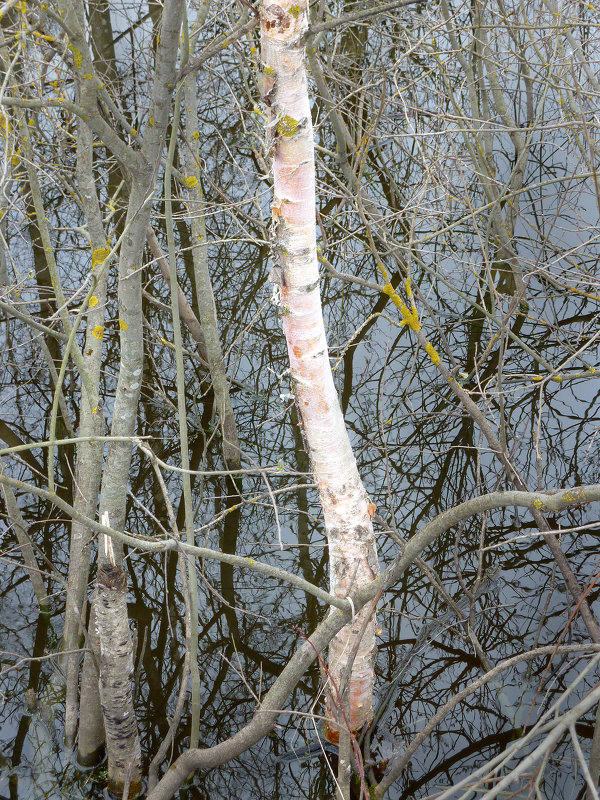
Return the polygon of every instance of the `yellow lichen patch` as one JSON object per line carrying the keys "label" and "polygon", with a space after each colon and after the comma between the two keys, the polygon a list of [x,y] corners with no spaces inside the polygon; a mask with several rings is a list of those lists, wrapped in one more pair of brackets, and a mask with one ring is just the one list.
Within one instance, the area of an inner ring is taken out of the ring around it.
{"label": "yellow lichen patch", "polygon": [[417,331],[421,329],[420,323],[416,309],[413,307],[410,311],[403,302],[399,307],[403,317],[401,324],[405,324],[409,326],[412,330]]}
{"label": "yellow lichen patch", "polygon": [[20,162],[18,151],[12,155],[11,159],[11,163],[13,166],[17,166]]}
{"label": "yellow lichen patch", "polygon": [[119,318],[119,326],[122,331],[124,331],[128,330],[128,325],[123,319]]}
{"label": "yellow lichen patch", "polygon": [[198,184],[198,178],[194,176],[190,176],[186,178],[185,177],[185,182],[188,187],[189,188],[193,188],[197,186]]}
{"label": "yellow lichen patch", "polygon": [[300,14],[302,10],[301,6],[297,4],[295,4],[290,7],[289,12],[291,15],[297,18]]}
{"label": "yellow lichen patch", "polygon": [[413,295],[411,285],[411,280],[409,276],[405,281],[404,286],[405,284],[405,288],[408,298],[412,298]]}
{"label": "yellow lichen patch", "polygon": [[533,375],[532,378],[533,381],[538,382],[543,380],[543,377],[540,375]]}
{"label": "yellow lichen patch", "polygon": [[89,300],[88,304],[90,308],[94,308],[98,303],[98,299],[96,296],[92,295]]}
{"label": "yellow lichen patch", "polygon": [[538,510],[542,508],[543,504],[541,500],[537,499],[536,498],[533,502],[533,504],[534,508]]}
{"label": "yellow lichen patch", "polygon": [[255,562],[255,560],[251,558],[248,558],[247,560],[250,564],[254,564]]}
{"label": "yellow lichen patch", "polygon": [[280,136],[291,137],[297,132],[300,124],[296,119],[288,115],[283,115],[278,121],[276,127],[277,132]]}
{"label": "yellow lichen patch", "polygon": [[563,378],[561,375],[557,375],[552,378],[552,379],[554,382],[561,383],[563,382]]}
{"label": "yellow lichen patch", "polygon": [[92,332],[92,336],[98,340],[103,340],[104,330],[103,326],[99,325],[98,325],[93,328]]}
{"label": "yellow lichen patch", "polygon": [[268,66],[264,66],[263,71],[264,75],[268,77],[272,77],[275,76],[275,70],[272,66],[266,65]]}
{"label": "yellow lichen patch", "polygon": [[440,364],[440,359],[439,355],[432,344],[429,341],[426,346],[426,351],[430,358],[432,362],[436,366]]}
{"label": "yellow lichen patch", "polygon": [[94,415],[97,414],[98,410],[98,406],[96,406],[92,409],[91,413]]}
{"label": "yellow lichen patch", "polygon": [[73,55],[74,64],[77,69],[81,69],[83,59],[81,51],[76,47],[72,44],[69,44],[69,49]]}
{"label": "yellow lichen patch", "polygon": [[383,264],[381,263],[377,263],[377,267],[386,282],[389,282],[389,278],[387,270]]}
{"label": "yellow lichen patch", "polygon": [[579,489],[569,490],[561,496],[561,501],[569,503],[576,502],[580,502],[585,500],[585,492],[583,488],[577,488]]}
{"label": "yellow lichen patch", "polygon": [[92,255],[92,269],[98,264],[102,264],[106,259],[109,256],[110,250],[108,247],[104,247],[93,250]]}
{"label": "yellow lichen patch", "polygon": [[198,131],[195,131],[192,136],[193,141],[194,140],[198,140],[200,137],[200,135]]}
{"label": "yellow lichen patch", "polygon": [[390,297],[395,306],[400,310],[403,318],[400,324],[403,325],[407,325],[413,330],[418,332],[421,328],[417,311],[413,304],[412,310],[409,309],[400,297],[395,291],[392,285],[388,282],[382,287],[381,291],[385,294]]}

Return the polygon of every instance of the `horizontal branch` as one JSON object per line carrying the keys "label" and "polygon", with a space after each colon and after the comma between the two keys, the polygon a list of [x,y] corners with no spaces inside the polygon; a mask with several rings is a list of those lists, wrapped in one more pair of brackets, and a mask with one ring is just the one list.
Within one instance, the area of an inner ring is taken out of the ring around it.
{"label": "horizontal branch", "polygon": [[144,552],[155,553],[178,550],[189,556],[222,562],[263,574],[274,579],[289,583],[316,597],[327,604],[338,608],[343,611],[351,608],[351,604],[346,600],[331,594],[310,583],[298,575],[254,559],[196,546],[178,540],[174,537],[147,537],[127,532],[122,532],[94,520],[79,512],[71,505],[54,493],[12,478],[0,472],[0,482],[20,491],[33,494],[44,499],[58,507],[74,519],[97,533],[103,533],[120,542]]}
{"label": "horizontal branch", "polygon": [[179,757],[156,787],[148,794],[148,800],[168,800],[193,769],[213,767],[235,758],[263,737],[273,727],[287,699],[310,664],[345,624],[379,593],[392,587],[426,547],[447,530],[468,517],[503,507],[520,506],[536,511],[559,511],[574,505],[600,500],[600,484],[581,486],[550,492],[528,492],[516,491],[496,492],[471,499],[439,515],[408,541],[404,550],[378,578],[353,593],[350,600],[334,597],[296,575],[252,559],[193,546],[171,538],[152,539],[118,531],[86,517],[53,493],[2,475],[0,480],[16,489],[42,497],[95,531],[105,533],[126,544],[148,552],[162,552],[179,549],[189,556],[212,559],[255,571],[290,583],[339,609],[339,613],[329,614],[291,658],[262,701],[250,723],[228,740],[210,748],[189,750]]}
{"label": "horizontal branch", "polygon": [[62,341],[67,341],[69,335],[51,328],[38,322],[29,315],[18,310],[12,305],[1,300],[0,301],[0,310],[4,311],[9,315],[21,320],[31,327],[46,335],[53,337]]}
{"label": "horizontal branch", "polygon": [[[259,474],[266,473],[275,475],[283,473],[280,465],[260,466],[230,470],[186,470],[163,461],[142,444],[146,438],[150,440],[150,436],[143,437],[113,436],[106,436],[83,436],[61,439],[30,442],[7,448],[0,448],[0,458],[39,448],[71,445],[86,442],[92,443],[99,442],[130,442],[138,446],[140,450],[153,459],[160,466],[170,471],[178,473],[185,473],[196,476],[213,477],[249,474]],[[284,473],[299,476],[306,474],[286,469]]]}
{"label": "horizontal branch", "polygon": [[[237,757],[262,738],[272,729],[288,698],[318,653],[324,649],[339,630],[352,619],[352,614],[359,611],[381,591],[389,589],[402,575],[423,549],[448,528],[467,517],[496,508],[511,506],[520,506],[534,509],[559,510],[579,503],[600,500],[600,485],[596,484],[557,491],[553,493],[537,492],[529,493],[516,491],[498,492],[475,498],[441,514],[417,533],[408,543],[404,551],[381,575],[379,579],[366,585],[351,595],[351,602],[342,601],[346,609],[329,615],[293,655],[264,697],[251,721],[230,739],[208,748],[188,750],[177,759],[155,788],[147,795],[147,800],[169,800],[193,770],[212,768]],[[256,563],[243,558],[244,567],[256,568]],[[171,549],[180,543],[163,541],[163,547]],[[224,554],[216,554],[221,560]]]}
{"label": "horizontal branch", "polygon": [[[351,614],[347,611],[329,615],[301,645],[266,694],[251,721],[230,739],[205,749],[192,749],[185,752],[174,762],[158,784],[147,796],[147,800],[169,800],[193,770],[213,768],[237,757],[269,732],[282,712],[285,702],[301,678],[305,671],[338,631],[352,619]],[[357,612],[383,588],[389,588],[395,570],[388,570],[380,576],[381,581],[374,581],[352,595],[354,611]],[[553,652],[556,648],[551,647],[538,649]],[[590,645],[581,649],[595,650],[596,646]],[[516,493],[493,493],[497,495]],[[600,485],[597,492],[600,499]]]}
{"label": "horizontal branch", "polygon": [[569,507],[600,500],[600,484],[591,484],[586,486],[581,486],[548,492],[527,492],[515,490],[490,493],[473,498],[440,514],[427,524],[408,541],[403,552],[381,575],[381,581],[386,589],[395,584],[418,555],[439,536],[462,521],[481,513],[507,507],[520,507],[527,508],[534,512],[558,512]]}
{"label": "horizontal branch", "polygon": [[[442,513],[416,533],[407,543],[403,551],[376,580],[370,582],[351,595],[351,602],[328,593],[294,574],[273,566],[253,559],[195,546],[171,538],[159,537],[147,537],[127,532],[118,531],[80,513],[72,506],[54,493],[0,473],[0,481],[22,492],[34,494],[59,507],[73,519],[82,523],[98,533],[104,533],[122,543],[145,552],[164,552],[178,549],[191,556],[223,562],[255,571],[292,584],[345,612],[353,608],[357,611],[374,598],[377,592],[389,590],[400,578],[417,557],[439,536],[461,521],[484,512],[506,507],[522,507],[541,512],[556,512],[572,506],[600,500],[600,483],[549,492],[534,492],[512,491],[496,492],[476,497]],[[117,437],[97,437],[96,441],[113,440]],[[93,437],[81,437],[78,441],[90,441]],[[7,450],[11,451],[29,448],[24,446]],[[78,440],[63,440],[70,443]]]}

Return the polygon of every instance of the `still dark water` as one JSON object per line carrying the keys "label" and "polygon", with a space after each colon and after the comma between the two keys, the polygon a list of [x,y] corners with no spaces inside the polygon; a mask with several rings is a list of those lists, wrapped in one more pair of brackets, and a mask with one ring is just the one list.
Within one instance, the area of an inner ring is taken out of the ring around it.
{"label": "still dark water", "polygon": [[[377,331],[347,352],[337,371],[362,475],[381,516],[406,537],[441,510],[502,480],[491,460],[477,449],[479,433],[459,413],[448,391],[429,368],[407,369],[414,357],[408,335],[380,322]],[[64,594],[60,576],[66,575],[68,526],[54,510],[25,496],[21,500],[42,560],[47,558],[46,581],[53,598],[52,614],[40,616],[9,528],[3,530],[1,634],[4,657],[0,795],[15,798],[100,798],[101,775],[82,773],[61,746],[61,683],[55,659],[18,661],[59,651]],[[206,562],[199,571],[200,606],[201,746],[209,746],[231,735],[250,719],[258,698],[300,642],[295,626],[308,633],[325,612],[314,599],[256,576]],[[565,624],[571,609],[563,584],[541,539],[526,513],[507,509],[448,532],[424,556],[456,600],[475,582],[480,539],[489,549],[482,556],[484,569],[493,571],[488,591],[473,602],[473,628],[491,663],[539,644],[553,643]],[[447,614],[438,626],[426,627],[447,609],[419,571],[413,568],[379,606],[381,634],[377,665],[378,697],[390,703],[373,736],[373,749],[384,757],[400,750],[447,699],[481,673],[464,626]],[[510,743],[517,729],[547,706],[575,679],[583,660],[572,656],[555,658],[547,674],[545,658],[521,665],[456,708],[417,753],[388,796],[396,798],[423,797],[458,780]],[[327,556],[314,488],[279,495],[282,553],[270,500],[260,479],[246,476],[239,488],[246,502],[223,517],[232,487],[221,480],[205,479],[197,519],[202,543],[284,566],[326,586]],[[187,797],[331,798],[334,784],[327,756],[290,760],[285,754],[301,752],[321,735],[319,715],[323,710],[320,675],[314,667],[304,678],[272,734],[231,765],[195,776]],[[173,560],[130,553],[130,616],[137,632],[136,701],[144,754],[155,753],[174,709],[183,659],[182,595]],[[264,339],[256,329],[242,350],[271,355],[252,375],[238,371],[247,387],[234,392],[241,436],[260,464],[284,463],[281,478],[272,478],[273,489],[311,481],[309,475],[288,475],[288,469],[306,473],[306,457],[294,447],[294,416],[275,373],[284,366],[282,337],[270,310],[264,315]],[[543,390],[543,438],[546,486],[598,481],[596,382],[572,382]],[[583,586],[600,570],[594,509],[563,514],[556,525],[590,527],[562,537],[563,546]],[[566,742],[554,752],[546,768],[545,797],[580,797],[583,785],[571,746]],[[527,443],[534,431],[540,395],[538,387],[507,399],[506,413],[519,437],[524,468],[533,459]],[[169,441],[169,417],[158,417],[148,401],[141,430],[154,433],[161,457],[176,459]],[[152,480],[144,463],[134,460],[131,493],[153,508]],[[383,532],[377,540],[382,565],[397,553],[397,545]],[[147,530],[148,519],[132,501],[129,518],[132,530]],[[574,643],[588,640],[582,624],[575,618],[564,641]],[[368,315],[367,297],[347,292],[345,305]],[[577,727],[584,748],[590,743],[592,716]],[[176,739],[175,754],[186,746],[186,716]],[[218,466],[218,452],[207,450],[207,466]],[[343,342],[344,320],[329,324]],[[596,608],[596,590],[589,597]]]}
{"label": "still dark water", "polygon": [[[423,328],[446,362],[465,374],[464,385],[506,445],[532,490],[600,482],[600,383],[585,367],[598,365],[598,207],[592,178],[571,178],[584,170],[574,139],[558,125],[542,131],[545,119],[560,120],[559,89],[535,90],[538,129],[533,132],[513,241],[527,284],[527,305],[514,312],[508,266],[498,258],[487,212],[469,219],[469,209],[488,202],[455,122],[436,116],[450,104],[422,64],[437,64],[428,44],[399,66],[397,48],[405,35],[412,47],[431,22],[424,18],[411,32],[391,27],[338,42],[347,74],[335,73],[335,89],[357,139],[377,114],[379,126],[361,179],[386,221],[388,251],[379,254],[396,283],[405,279],[393,254],[409,260]],[[277,498],[277,519],[264,479],[257,472],[235,482],[207,476],[194,480],[196,543],[280,565],[326,588],[328,561],[321,516],[291,397],[285,345],[268,281],[268,187],[254,145],[259,132],[237,60],[225,51],[208,82],[211,101],[199,111],[206,142],[205,191],[210,264],[244,465],[281,465],[268,481]],[[463,612],[459,620],[416,566],[380,601],[377,682],[378,723],[372,733],[373,760],[394,758],[447,700],[483,673],[466,626],[467,617],[489,663],[558,640],[573,610],[564,582],[528,513],[509,508],[470,521],[440,537],[422,556]],[[419,349],[386,297],[362,286],[342,282],[323,272],[322,291],[333,368],[361,475],[382,520],[406,539],[443,510],[484,492],[509,488],[502,469],[440,375]],[[62,745],[62,678],[55,653],[60,652],[70,523],[51,505],[23,492],[19,499],[52,600],[52,613],[40,615],[9,522],[2,515],[0,574],[0,693],[0,796],[14,800],[100,800],[104,790],[101,771],[83,772]],[[209,562],[198,565],[201,698],[200,746],[208,747],[231,736],[251,718],[259,698],[285,665],[289,656],[327,611],[314,598],[249,572]],[[588,656],[562,655],[524,662],[455,707],[416,754],[387,796],[392,800],[424,798],[451,786],[503,749],[567,690],[588,661]],[[303,678],[271,734],[234,762],[195,777],[180,798],[314,799],[334,796],[335,757],[302,753],[322,736],[322,682],[316,665]],[[126,561],[130,574],[129,610],[136,641],[135,700],[144,755],[148,763],[164,737],[176,703],[184,657],[183,596],[175,560],[129,551]],[[53,387],[35,341],[22,323],[3,317],[0,397],[3,444],[46,438]],[[327,104],[316,97],[319,195],[323,251],[336,269],[382,283],[359,210],[340,183]],[[159,338],[173,339],[169,316],[146,296],[146,361],[138,428],[165,462],[179,464],[174,360]],[[191,357],[185,362],[192,467],[221,469],[220,444],[209,381]],[[582,587],[600,573],[597,508],[586,506],[550,518]],[[87,268],[74,208],[63,203],[49,172],[44,187],[65,293],[76,290]],[[129,490],[128,530],[148,534],[166,522],[164,505],[147,459],[135,449]],[[545,766],[540,796],[567,800],[584,797],[584,779],[569,739],[557,745]],[[111,278],[103,378],[104,408],[110,420],[118,360],[116,285]],[[31,240],[17,203],[7,232],[14,262],[25,277],[32,268]],[[6,460],[11,475],[44,486],[47,450],[35,449],[27,461]],[[496,128],[493,135],[495,180],[502,185],[515,165],[509,134]],[[176,208],[180,282],[192,298],[185,206]],[[527,98],[506,57],[503,87],[518,118]],[[75,448],[65,447],[57,461],[60,490],[70,498]],[[395,539],[378,523],[378,549],[382,567],[400,552]],[[563,382],[534,382],[532,375],[545,373],[530,351],[562,370]],[[146,289],[156,299],[168,304],[168,291],[151,264]],[[589,641],[578,615],[568,625],[563,644]],[[181,486],[177,475],[164,475],[182,528]],[[576,725],[582,747],[588,755],[594,718],[591,713]],[[79,391],[76,373],[68,376],[68,404],[76,427]],[[438,33],[437,47],[453,80],[453,44]],[[594,670],[563,703],[572,707],[599,678]],[[24,278],[22,298],[37,312],[36,277]],[[188,712],[177,730],[173,757],[187,747]],[[509,319],[484,361],[478,362],[498,328],[488,314]],[[240,118],[232,116],[228,93],[233,85],[243,98]],[[535,797],[529,775],[511,797]],[[377,59],[391,65],[387,75],[375,77]],[[587,596],[593,611],[600,614],[596,587]],[[411,115],[395,95],[401,82]],[[164,207],[157,201],[155,221],[160,232]],[[362,81],[363,94],[351,95],[352,81]],[[457,97],[466,102],[461,84],[452,84]],[[528,349],[505,334],[509,326]]]}

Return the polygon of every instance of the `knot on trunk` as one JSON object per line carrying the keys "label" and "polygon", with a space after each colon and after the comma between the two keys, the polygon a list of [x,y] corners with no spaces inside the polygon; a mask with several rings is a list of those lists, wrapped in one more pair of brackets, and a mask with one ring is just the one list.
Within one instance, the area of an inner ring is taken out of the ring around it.
{"label": "knot on trunk", "polygon": [[119,566],[109,564],[99,565],[97,576],[97,584],[109,590],[114,590],[126,592],[128,583],[125,570]]}
{"label": "knot on trunk", "polygon": [[283,32],[289,28],[292,20],[290,14],[285,12],[279,5],[272,4],[264,8],[262,20],[267,31],[272,30]]}

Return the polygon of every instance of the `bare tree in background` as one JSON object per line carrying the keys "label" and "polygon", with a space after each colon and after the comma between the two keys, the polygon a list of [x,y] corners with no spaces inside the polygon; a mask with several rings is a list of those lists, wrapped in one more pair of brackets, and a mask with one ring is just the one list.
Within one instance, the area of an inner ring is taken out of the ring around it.
{"label": "bare tree in background", "polygon": [[[27,707],[5,768],[12,798],[31,792],[19,760],[29,741],[32,785],[51,793],[60,776],[86,786],[62,747],[77,747],[79,763],[93,765],[109,751],[109,786],[118,795],[137,791],[141,780],[139,728],[151,800],[175,797],[190,775],[217,796],[267,796],[330,791],[298,771],[303,761],[281,746],[299,719],[339,743],[339,763],[326,761],[321,774],[338,796],[498,796],[509,786],[527,795],[560,796],[573,771],[589,800],[598,796],[600,748],[598,665],[600,633],[594,610],[599,572],[594,530],[598,483],[598,158],[600,25],[594,4],[494,0],[426,5],[410,0],[378,4],[267,2],[128,4],[63,0],[55,6],[11,0],[0,7],[2,173],[0,177],[0,271],[3,330],[0,477],[6,524],[6,599],[18,603],[22,574],[40,609],[35,643],[7,637],[6,698],[25,697]],[[135,648],[105,613],[113,587],[136,621]],[[123,647],[112,683],[110,635],[116,630]],[[127,748],[111,727],[118,718],[128,719]],[[64,727],[58,721],[57,687],[65,680]],[[257,763],[248,751],[272,743],[274,751]],[[49,654],[60,655],[58,672],[42,672]],[[463,755],[459,743],[471,738],[482,741]],[[248,765],[250,780],[237,776],[234,762]],[[376,659],[374,611],[383,644]],[[576,765],[560,771],[553,757]]]}

